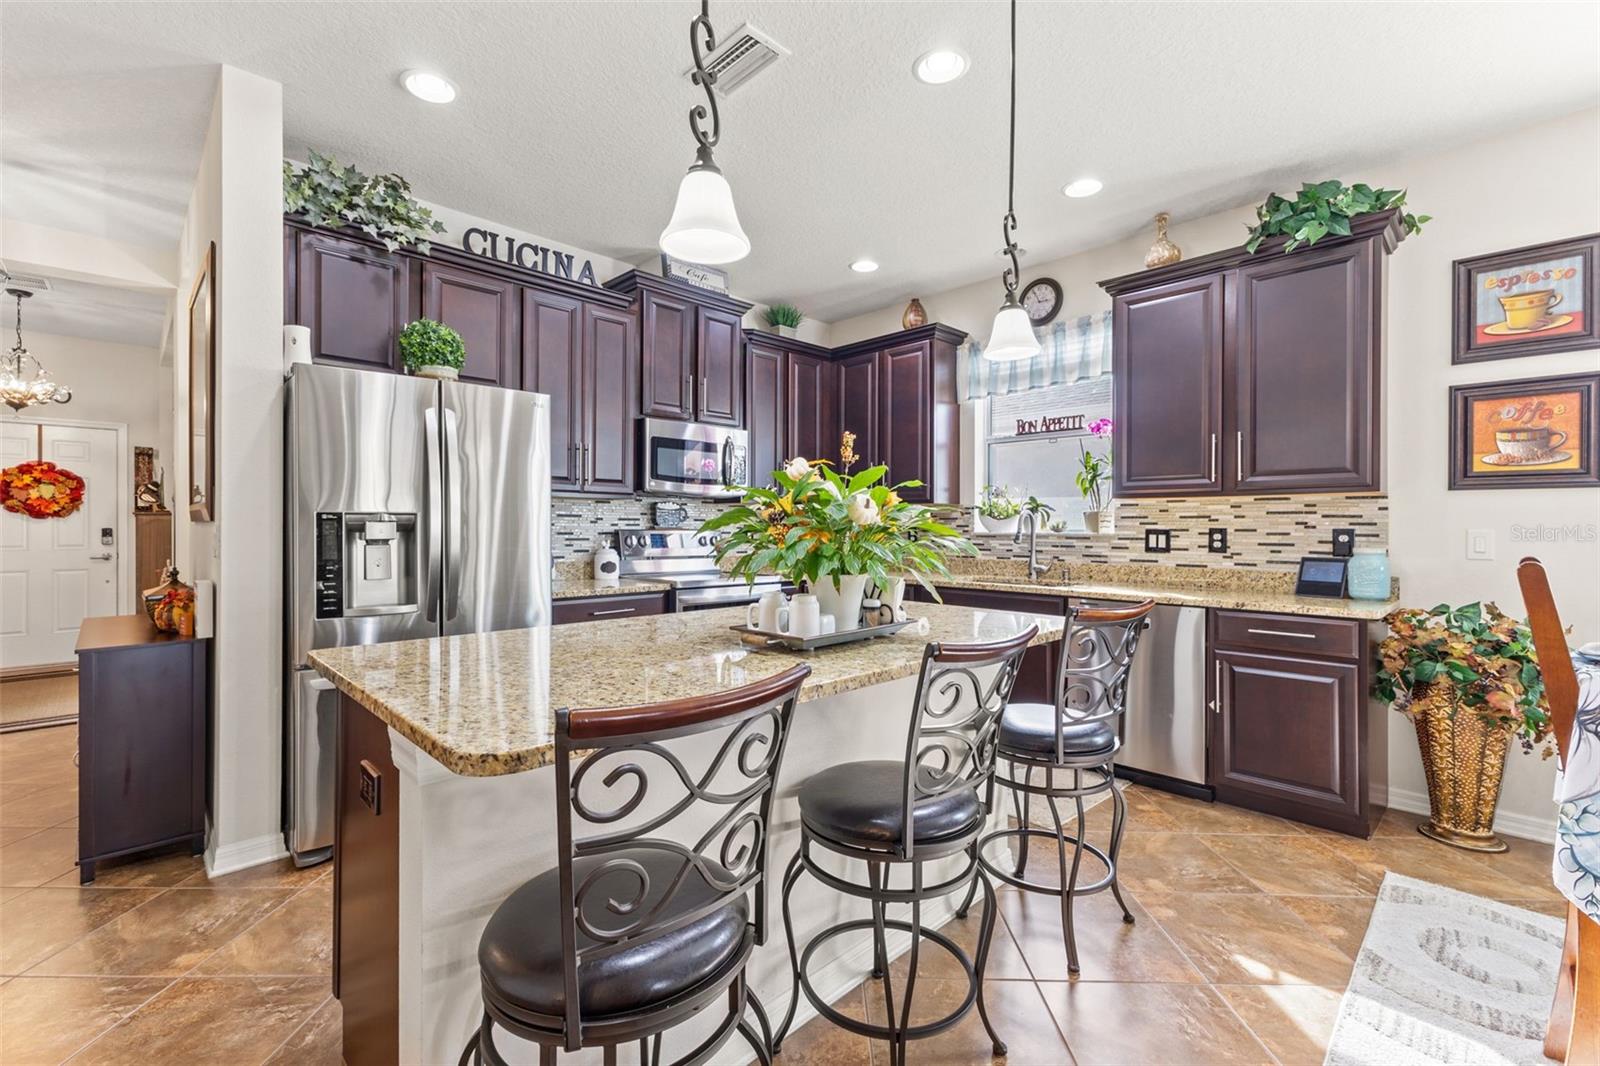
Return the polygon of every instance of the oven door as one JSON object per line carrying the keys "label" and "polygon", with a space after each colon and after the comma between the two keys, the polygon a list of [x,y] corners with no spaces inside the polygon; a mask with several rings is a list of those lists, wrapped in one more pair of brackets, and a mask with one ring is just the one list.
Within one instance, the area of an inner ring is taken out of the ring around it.
{"label": "oven door", "polygon": [[747,434],[742,430],[656,419],[643,419],[641,489],[649,493],[733,499],[739,496],[744,478]]}

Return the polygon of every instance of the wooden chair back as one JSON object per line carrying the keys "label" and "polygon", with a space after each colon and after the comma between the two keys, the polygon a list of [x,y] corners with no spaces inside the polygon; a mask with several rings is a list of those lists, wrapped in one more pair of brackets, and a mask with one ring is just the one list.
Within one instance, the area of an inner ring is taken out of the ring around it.
{"label": "wooden chair back", "polygon": [[1546,700],[1550,709],[1552,726],[1562,766],[1565,765],[1577,708],[1578,686],[1562,624],[1550,588],[1545,569],[1536,557],[1524,557],[1518,565],[1518,579],[1544,682]]}

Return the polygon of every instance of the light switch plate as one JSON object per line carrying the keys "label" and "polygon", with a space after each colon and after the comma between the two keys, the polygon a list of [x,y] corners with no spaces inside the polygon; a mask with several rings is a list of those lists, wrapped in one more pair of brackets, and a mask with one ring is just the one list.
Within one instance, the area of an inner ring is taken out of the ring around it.
{"label": "light switch plate", "polygon": [[1149,553],[1171,553],[1171,529],[1147,528],[1144,534],[1145,551]]}
{"label": "light switch plate", "polygon": [[1495,559],[1495,535],[1493,529],[1468,529],[1466,535],[1466,549],[1465,556],[1468,560],[1491,561]]}

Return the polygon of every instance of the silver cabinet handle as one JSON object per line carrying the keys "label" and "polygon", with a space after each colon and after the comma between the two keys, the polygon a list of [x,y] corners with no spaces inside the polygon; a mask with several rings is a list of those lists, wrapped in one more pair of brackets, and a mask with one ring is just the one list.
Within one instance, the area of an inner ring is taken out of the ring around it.
{"label": "silver cabinet handle", "polygon": [[586,442],[582,445],[584,468],[584,479],[586,485],[593,482],[593,466],[592,447]]}
{"label": "silver cabinet handle", "polygon": [[1210,459],[1208,469],[1208,481],[1214,483],[1217,479],[1217,474],[1216,469],[1217,465],[1218,443],[1218,438],[1216,433],[1210,434]]}
{"label": "silver cabinet handle", "polygon": [[594,610],[590,612],[590,617],[612,616],[636,613],[637,608],[633,607],[623,607],[601,610]]}
{"label": "silver cabinet handle", "polygon": [[1236,431],[1236,482],[1242,482],[1244,479],[1242,469],[1242,431]]}
{"label": "silver cabinet handle", "polygon": [[680,403],[686,414],[692,414],[691,382],[693,377],[686,375],[682,380],[680,392]]}
{"label": "silver cabinet handle", "polygon": [[700,402],[698,412],[702,417],[707,406],[708,388],[708,376],[701,376]]}
{"label": "silver cabinet handle", "polygon": [[1212,707],[1213,712],[1220,715],[1223,701],[1222,696],[1222,659],[1214,659],[1214,681]]}
{"label": "silver cabinet handle", "polygon": [[1316,639],[1316,634],[1291,631],[1248,628],[1246,632],[1256,635],[1297,638],[1302,639]]}

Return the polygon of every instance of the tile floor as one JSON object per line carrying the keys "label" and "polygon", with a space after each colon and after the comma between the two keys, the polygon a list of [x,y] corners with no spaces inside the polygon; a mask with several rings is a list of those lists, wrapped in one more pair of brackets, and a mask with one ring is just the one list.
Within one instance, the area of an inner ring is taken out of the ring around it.
{"label": "tile floor", "polygon": [[[1417,835],[1415,817],[1391,812],[1370,841],[1349,839],[1233,808],[1201,804],[1133,787],[1122,879],[1137,924],[1126,926],[1108,894],[1084,898],[1077,904],[1082,977],[1068,983],[1058,904],[1050,898],[1004,889],[986,993],[993,1019],[1010,1046],[1011,1066],[1076,1063],[1318,1063],[1386,868],[1553,914],[1563,913],[1549,877],[1550,848],[1518,840],[1499,857],[1457,852]],[[210,881],[197,858],[169,855],[104,869],[93,886],[79,888],[75,868],[74,728],[62,727],[0,735],[0,1063],[339,1063],[340,1005],[329,996],[331,882],[328,865],[302,872],[277,864]],[[815,1022],[788,1038],[780,1063],[858,1066],[887,1062],[887,1047]],[[911,1048],[915,1063],[988,1062],[989,1043],[974,1013],[956,1028]],[[963,994],[957,970],[935,949],[921,961],[913,1021],[932,1019]],[[876,984],[845,995],[839,1009],[859,1017],[882,1018],[884,1002]],[[1029,871],[1046,880],[1055,869],[1053,848],[1036,845]],[[978,926],[978,909],[946,931],[970,944]],[[1090,811],[1091,834],[1108,832],[1109,806]]]}

